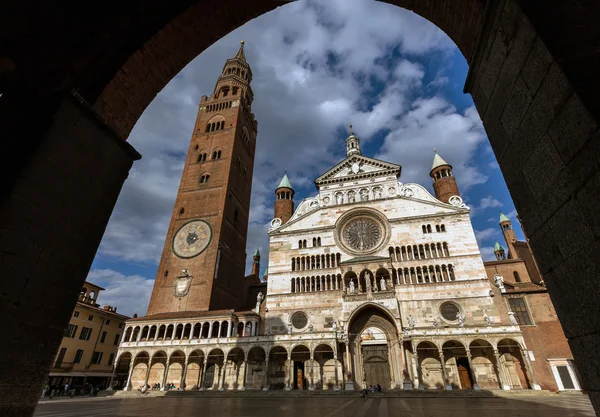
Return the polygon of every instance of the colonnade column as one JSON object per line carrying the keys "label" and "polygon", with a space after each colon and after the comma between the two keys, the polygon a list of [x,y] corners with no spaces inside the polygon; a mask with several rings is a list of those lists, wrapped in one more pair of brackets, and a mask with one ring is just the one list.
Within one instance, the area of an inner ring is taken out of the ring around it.
{"label": "colonnade column", "polygon": [[135,363],[135,359],[133,356],[132,359],[130,362],[128,375],[125,387],[124,386],[124,391],[130,390],[131,378],[133,369],[134,361]]}
{"label": "colonnade column", "polygon": [[536,382],[534,373],[532,365],[530,360],[529,351],[526,349],[520,348],[522,357],[524,358],[527,368],[531,378],[531,383],[532,389],[537,390],[541,390],[541,388],[537,382]]}
{"label": "colonnade column", "polygon": [[205,389],[204,384],[205,386],[205,377],[208,361],[208,357],[204,359],[202,374],[201,382],[199,390],[203,390]]}
{"label": "colonnade column", "polygon": [[452,390],[452,388],[450,384],[449,383],[448,377],[445,365],[445,360],[443,352],[443,350],[438,348],[440,361],[442,369],[442,373],[446,390]]}
{"label": "colonnade column", "polygon": [[246,390],[247,374],[247,358],[246,358],[243,363],[244,371],[241,390],[244,391]]}
{"label": "colonnade column", "polygon": [[[340,389],[339,383],[338,368],[338,360],[337,355],[338,354],[334,355],[334,359],[335,371],[334,369],[335,375],[335,382],[334,391],[339,391]],[[321,374],[322,376],[322,372],[321,370]]]}
{"label": "colonnade column", "polygon": [[480,388],[477,382],[477,380],[475,370],[472,361],[472,356],[469,348],[466,348],[466,353],[470,370],[472,379],[473,379],[473,389],[476,390],[480,390]]}
{"label": "colonnade column", "polygon": [[500,360],[500,356],[498,350],[494,350],[494,354],[496,361],[499,379],[500,379],[500,384],[503,390],[510,390],[510,387],[508,383]]}
{"label": "colonnade column", "polygon": [[170,361],[170,360],[169,356],[166,361],[164,370],[162,383],[161,386],[161,391],[164,391],[166,386],[168,373]]}
{"label": "colonnade column", "polygon": [[227,355],[224,355],[224,360],[222,370],[223,375],[222,379],[221,386],[219,389],[219,391],[224,391],[225,387],[226,370],[227,364]]}
{"label": "colonnade column", "polygon": [[425,388],[424,387],[421,380],[421,372],[419,362],[418,354],[416,349],[414,349],[413,354],[414,359],[413,366],[414,379],[413,384],[413,388],[416,389],[422,390]]}
{"label": "colonnade column", "polygon": [[265,359],[265,377],[263,391],[268,391],[269,389],[269,360],[267,356]]}
{"label": "colonnade column", "polygon": [[288,363],[287,365],[288,369],[288,374],[286,391],[290,391],[291,389],[292,368],[291,370],[292,366],[291,358],[289,355],[287,359]]}
{"label": "colonnade column", "polygon": [[345,342],[345,349],[346,353],[345,364],[345,368],[346,373],[345,378],[344,389],[347,391],[354,391],[354,384],[352,380],[352,371],[351,357],[349,349],[349,340],[347,339],[343,342]]}
{"label": "colonnade column", "polygon": [[315,390],[314,383],[314,356],[312,353],[310,357],[311,363],[311,367],[310,384],[309,389],[310,391],[314,391]]}
{"label": "colonnade column", "polygon": [[151,355],[149,358],[147,371],[146,374],[145,379],[144,386],[148,385],[148,383],[151,367],[153,357]]}
{"label": "colonnade column", "polygon": [[185,390],[185,382],[187,374],[188,368],[188,359],[186,358],[184,363],[184,367],[181,378],[179,390],[181,391]]}
{"label": "colonnade column", "polygon": [[113,383],[116,370],[118,361],[118,357],[117,359],[113,365],[112,373],[110,378],[108,386],[106,390],[107,391],[113,391]]}

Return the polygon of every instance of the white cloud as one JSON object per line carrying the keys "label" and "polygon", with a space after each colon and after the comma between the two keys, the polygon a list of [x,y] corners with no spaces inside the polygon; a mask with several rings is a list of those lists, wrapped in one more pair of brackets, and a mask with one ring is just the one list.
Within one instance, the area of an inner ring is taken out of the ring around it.
{"label": "white cloud", "polygon": [[[370,0],[296,1],[253,20],[214,44],[182,70],[157,96],[136,124],[129,141],[144,157],[134,166],[120,196],[99,250],[100,256],[124,262],[156,265],[160,257],[201,96],[210,94],[225,61],[236,52],[241,38],[246,41],[246,56],[253,70],[254,112],[259,123],[247,248],[247,267],[257,246],[261,249],[263,270],[268,260],[267,225],[273,215],[274,189],[286,170],[300,197],[313,192],[312,180],[344,157],[344,146],[338,132],[352,123],[363,144],[368,144],[377,135],[385,135],[383,145],[375,157],[403,164],[403,182],[412,181],[430,186],[429,172],[434,148],[452,165],[462,193],[488,180],[472,158],[486,136],[474,106],[459,110],[435,88],[448,84],[443,70],[438,68],[424,95],[423,82],[427,73],[428,54],[438,54],[440,61],[459,53],[449,38],[435,26],[409,11]],[[128,277],[110,270],[115,283],[114,294],[129,290],[128,279],[147,286],[150,281],[136,276]],[[90,280],[104,279],[96,269],[90,273]]]}
{"label": "white cloud", "polygon": [[475,232],[476,238],[480,245],[480,247],[483,241],[491,239],[498,235],[499,231],[497,228],[486,228],[488,229],[480,230],[475,230]]}
{"label": "white cloud", "polygon": [[100,293],[98,300],[101,305],[109,305],[118,307],[117,312],[131,317],[134,313],[141,317],[146,314],[151,293],[154,282],[153,279],[148,279],[138,275],[131,275],[127,276],[117,271],[109,269],[92,269],[88,275],[87,280],[106,289]]}
{"label": "white cloud", "polygon": [[484,262],[496,260],[496,257],[494,253],[494,247],[490,246],[486,246],[480,248],[481,255]]}

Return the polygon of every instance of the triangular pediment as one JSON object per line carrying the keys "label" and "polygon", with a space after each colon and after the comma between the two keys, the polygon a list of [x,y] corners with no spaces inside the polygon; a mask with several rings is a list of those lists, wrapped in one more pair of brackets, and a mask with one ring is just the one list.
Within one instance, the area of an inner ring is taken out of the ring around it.
{"label": "triangular pediment", "polygon": [[347,181],[353,181],[368,178],[393,175],[397,178],[400,176],[401,166],[361,155],[353,155],[343,160],[316,179],[315,184],[317,187],[328,184]]}

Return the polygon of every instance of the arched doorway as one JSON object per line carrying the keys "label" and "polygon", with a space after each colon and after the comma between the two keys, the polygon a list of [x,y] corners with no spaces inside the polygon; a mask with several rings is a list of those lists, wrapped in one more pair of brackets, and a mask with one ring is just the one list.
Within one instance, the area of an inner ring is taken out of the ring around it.
{"label": "arched doorway", "polygon": [[[368,304],[359,309],[352,314],[348,324],[349,348],[350,357],[349,362],[349,370],[352,375],[352,381],[359,387],[380,384],[382,388],[400,388],[402,381],[402,354],[395,320],[389,312],[373,304]],[[370,279],[366,276],[366,282]]]}
{"label": "arched doorway", "polygon": [[185,379],[186,386],[194,390],[200,387],[201,376],[204,364],[205,358],[204,352],[200,350],[195,350],[189,354],[187,371]]}
{"label": "arched doorway", "polygon": [[185,356],[184,352],[178,350],[172,353],[169,358],[169,364],[167,372],[166,384],[171,384],[175,386],[175,388],[181,388],[182,378],[184,370],[185,364]]}
{"label": "arched doorway", "polygon": [[244,378],[244,385],[245,389],[258,390],[268,386],[268,372],[266,360],[266,354],[263,348],[258,346],[253,346],[248,352],[247,363]]}
{"label": "arched doorway", "polygon": [[115,370],[115,376],[113,379],[113,389],[123,389],[126,385],[132,359],[132,355],[127,352],[119,356],[117,364]]}
{"label": "arched doorway", "polygon": [[149,367],[149,362],[150,358],[148,352],[141,352],[135,356],[129,384],[129,389],[137,389],[143,386],[145,383]]}
{"label": "arched doorway", "polygon": [[500,365],[502,368],[504,374],[505,384],[511,389],[524,389],[531,388],[527,377],[526,364],[521,352],[521,345],[513,339],[504,339],[498,342],[498,352],[500,356]]}
{"label": "arched doorway", "polygon": [[476,375],[477,383],[481,389],[495,389],[502,388],[498,374],[496,370],[497,366],[496,360],[494,356],[494,350],[491,344],[485,340],[477,339],[470,343],[469,347],[472,357],[472,363],[473,371]]}
{"label": "arched doorway", "polygon": [[209,352],[207,359],[206,371],[203,377],[202,387],[205,389],[217,390],[220,386],[220,380],[221,372],[224,362],[224,352],[220,349],[214,349]]}
{"label": "arched doorway", "polygon": [[418,362],[418,366],[415,368],[420,375],[422,384],[424,389],[444,389],[446,385],[442,369],[442,365],[440,361],[439,350],[437,346],[433,343],[428,341],[423,341],[418,344],[416,348]]}
{"label": "arched doorway", "polygon": [[455,341],[448,341],[443,344],[442,349],[445,366],[447,382],[453,389],[472,389],[474,384],[473,373],[467,355],[465,347],[461,342]]}
{"label": "arched doorway", "polygon": [[314,369],[314,388],[318,390],[330,390],[339,389],[340,378],[342,378],[342,367],[340,362],[335,357],[335,353],[331,346],[325,344],[321,344],[316,347],[314,351],[315,368]]}
{"label": "arched doorway", "polygon": [[159,351],[154,353],[151,361],[150,372],[148,380],[148,384],[151,388],[156,385],[162,388],[163,384],[163,380],[165,375],[167,359],[167,354],[163,351]]}
{"label": "arched doorway", "polygon": [[305,390],[309,388],[311,373],[310,349],[303,345],[298,345],[292,349],[291,355],[291,360],[292,376],[291,387],[292,389]]}
{"label": "arched doorway", "polygon": [[269,351],[268,372],[268,389],[282,390],[285,388],[290,386],[290,379],[288,363],[288,352],[283,346],[275,346]]}

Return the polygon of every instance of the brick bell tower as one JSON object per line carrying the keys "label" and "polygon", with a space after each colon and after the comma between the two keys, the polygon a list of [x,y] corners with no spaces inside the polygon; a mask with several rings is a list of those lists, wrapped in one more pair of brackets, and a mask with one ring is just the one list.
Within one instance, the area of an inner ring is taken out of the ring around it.
{"label": "brick bell tower", "polygon": [[245,256],[257,127],[251,108],[253,93],[250,87],[252,72],[246,60],[243,40],[235,57],[227,60],[217,81],[213,94],[202,97],[165,243],[148,309],[148,315],[160,313],[182,311],[199,311],[240,308],[243,304],[243,282],[245,274]]}
{"label": "brick bell tower", "polygon": [[280,218],[283,225],[292,217],[294,210],[294,203],[293,199],[295,192],[286,174],[285,174],[278,186],[275,192],[276,196],[274,211],[274,218]]}
{"label": "brick bell tower", "polygon": [[452,174],[452,166],[444,160],[435,152],[435,154],[431,170],[430,175],[433,180],[433,186],[436,198],[444,203],[448,203],[450,198],[455,195],[460,196],[455,177]]}
{"label": "brick bell tower", "polygon": [[517,240],[516,234],[512,226],[512,222],[507,216],[500,212],[499,223],[501,229],[508,249],[507,259],[517,259],[518,257],[515,250],[514,244]]}

